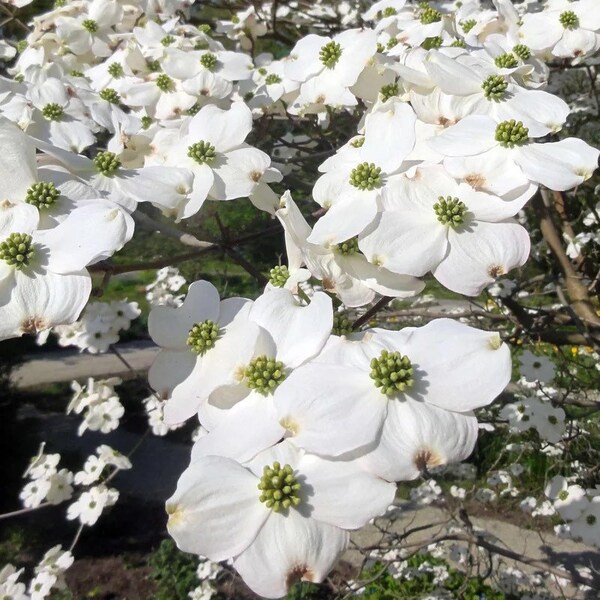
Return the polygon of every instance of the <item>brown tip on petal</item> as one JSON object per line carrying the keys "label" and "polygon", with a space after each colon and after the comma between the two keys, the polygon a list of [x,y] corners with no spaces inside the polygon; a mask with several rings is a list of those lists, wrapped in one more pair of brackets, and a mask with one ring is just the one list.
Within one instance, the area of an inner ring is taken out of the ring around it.
{"label": "brown tip on petal", "polygon": [[465,182],[473,188],[475,189],[479,189],[483,188],[486,182],[485,177],[481,174],[473,173],[475,174],[470,174],[465,177]]}
{"label": "brown tip on petal", "polygon": [[501,265],[493,265],[488,268],[488,273],[491,277],[496,278],[502,275],[506,274],[506,269]]}
{"label": "brown tip on petal", "polygon": [[292,570],[288,572],[286,579],[286,584],[287,588],[292,587],[296,583],[302,581],[315,582],[315,576],[314,572],[304,565],[299,565],[292,568]]}
{"label": "brown tip on petal", "polygon": [[258,171],[252,171],[250,174],[250,179],[255,182],[259,182],[263,175],[263,173]]}
{"label": "brown tip on petal", "polygon": [[20,327],[21,331],[25,334],[35,334],[46,329],[48,329],[49,325],[46,320],[42,317],[29,317],[22,322]]}
{"label": "brown tip on petal", "polygon": [[414,457],[414,463],[420,471],[424,471],[431,467],[438,466],[444,464],[445,462],[442,456],[435,452],[430,449],[424,449],[417,452]]}

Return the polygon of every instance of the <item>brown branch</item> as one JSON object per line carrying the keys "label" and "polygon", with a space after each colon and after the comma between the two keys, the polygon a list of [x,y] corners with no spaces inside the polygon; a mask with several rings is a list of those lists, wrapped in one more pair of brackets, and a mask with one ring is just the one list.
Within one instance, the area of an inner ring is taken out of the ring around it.
{"label": "brown branch", "polygon": [[352,325],[352,329],[355,330],[359,328],[377,314],[377,312],[383,308],[393,300],[393,298],[384,296],[363,315],[356,320]]}

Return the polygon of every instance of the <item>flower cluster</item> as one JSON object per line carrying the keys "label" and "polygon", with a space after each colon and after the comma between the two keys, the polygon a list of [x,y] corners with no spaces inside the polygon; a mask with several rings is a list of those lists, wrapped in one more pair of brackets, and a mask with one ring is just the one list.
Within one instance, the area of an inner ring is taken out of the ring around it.
{"label": "flower cluster", "polygon": [[96,380],[89,378],[87,384],[82,386],[74,380],[71,386],[74,392],[72,399],[67,408],[67,414],[73,412],[77,414],[83,414],[83,419],[77,431],[80,436],[87,430],[109,433],[118,427],[120,419],[124,413],[124,409],[114,388],[122,381],[117,377],[104,380]]}
{"label": "flower cluster", "polygon": [[176,267],[166,267],[157,271],[155,280],[146,286],[146,299],[151,306],[160,305],[166,305],[175,307],[180,306],[183,300],[183,295],[175,295],[186,283],[185,279]]}

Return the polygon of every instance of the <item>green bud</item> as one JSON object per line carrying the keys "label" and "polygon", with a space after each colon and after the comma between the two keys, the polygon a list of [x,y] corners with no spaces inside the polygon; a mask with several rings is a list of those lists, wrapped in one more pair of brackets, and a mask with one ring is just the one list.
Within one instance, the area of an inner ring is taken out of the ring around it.
{"label": "green bud", "polygon": [[151,125],[153,121],[153,120],[150,116],[146,115],[141,118],[141,123],[142,127],[144,130],[148,129]]}
{"label": "green bud", "polygon": [[441,36],[435,36],[433,37],[428,37],[422,42],[421,47],[427,50],[436,49],[442,47],[443,40]]}
{"label": "green bud", "polygon": [[186,342],[187,344],[193,352],[199,355],[203,355],[215,346],[220,334],[219,326],[211,320],[206,320],[196,324],[190,329]]}
{"label": "green bud", "polygon": [[450,46],[453,47],[466,48],[466,44],[464,40],[460,39],[455,39],[451,44]]}
{"label": "green bud", "polygon": [[156,80],[156,84],[159,89],[164,92],[171,92],[174,88],[174,83],[172,79],[168,75],[161,73]]}
{"label": "green bud", "polygon": [[443,15],[437,10],[428,5],[425,5],[419,15],[421,23],[425,25],[441,21]]}
{"label": "green bud", "polygon": [[399,92],[399,87],[397,83],[391,83],[381,87],[379,93],[383,102],[384,102],[395,96],[398,96]]}
{"label": "green bud", "polygon": [[342,49],[340,44],[332,40],[320,48],[319,57],[321,61],[326,68],[331,69],[335,67],[340,58],[342,53]]}
{"label": "green bud", "polygon": [[495,58],[495,65],[499,68],[514,68],[518,66],[518,61],[514,54],[510,53],[505,53]]}
{"label": "green bud", "polygon": [[210,33],[211,33],[211,26],[207,23],[203,23],[205,24],[201,24],[198,26],[198,30],[202,33],[206,35]]}
{"label": "green bud", "polygon": [[199,164],[203,164],[211,162],[216,158],[216,151],[215,146],[208,142],[200,141],[189,146],[187,155]]}
{"label": "green bud", "polygon": [[29,187],[26,193],[25,202],[34,206],[41,210],[41,209],[48,208],[55,204],[60,195],[60,191],[55,186],[52,182],[44,182],[40,181]]}
{"label": "green bud", "polygon": [[118,79],[124,76],[124,71],[123,67],[120,63],[116,62],[112,62],[108,67],[107,70],[108,72],[113,78]]}
{"label": "green bud", "polygon": [[112,104],[118,104],[120,101],[120,95],[115,89],[111,88],[106,88],[101,91],[99,95],[101,99],[102,99]]}
{"label": "green bud", "polygon": [[531,56],[531,51],[528,46],[522,44],[518,44],[513,47],[512,52],[517,56],[524,61],[529,59]]}
{"label": "green bud", "polygon": [[595,515],[591,514],[590,514],[586,516],[586,523],[591,526],[595,525],[597,520],[597,518]]}
{"label": "green bud", "polygon": [[161,66],[159,61],[157,60],[150,60],[146,63],[149,70],[149,71],[153,72],[157,72],[161,70]]}
{"label": "green bud", "polygon": [[283,363],[274,358],[261,355],[250,362],[250,363],[243,373],[248,387],[264,395],[272,393],[280,383],[284,380],[286,376]]}
{"label": "green bud", "polygon": [[579,28],[579,20],[575,12],[571,11],[565,11],[560,14],[559,19],[560,23],[562,24],[565,29],[573,30]]}
{"label": "green bud", "polygon": [[347,240],[336,245],[335,248],[336,252],[345,256],[350,256],[359,253],[358,241],[358,237],[356,236]]}
{"label": "green bud", "polygon": [[85,77],[84,73],[80,71],[73,69],[72,71],[71,69],[70,75],[73,77],[81,77],[81,78]]}
{"label": "green bud", "polygon": [[59,121],[62,117],[64,112],[63,107],[56,103],[49,103],[44,106],[42,110],[43,116],[48,120],[55,121]]}
{"label": "green bud", "polygon": [[287,463],[282,467],[280,463],[276,461],[270,466],[265,466],[263,470],[263,474],[257,487],[260,492],[259,501],[275,512],[298,506],[301,502],[300,491],[301,485],[295,477],[293,468]]}
{"label": "green bud", "polygon": [[382,12],[382,17],[385,18],[389,17],[394,16],[397,14],[397,10],[393,7],[389,6],[391,7],[386,7]]}
{"label": "green bud", "polygon": [[348,317],[346,312],[343,311],[334,313],[333,322],[332,335],[342,336],[349,335],[353,330],[352,321]]}
{"label": "green bud", "polygon": [[389,51],[390,50],[396,46],[399,42],[400,41],[396,38],[392,38],[387,42],[386,47]]}
{"label": "green bud", "polygon": [[274,74],[270,74],[265,78],[265,82],[267,85],[271,85],[281,83],[281,79],[278,75]]}
{"label": "green bud", "polygon": [[97,22],[91,19],[85,19],[82,23],[82,27],[92,34],[96,32],[98,28],[98,26]]}
{"label": "green bud", "polygon": [[94,157],[93,161],[99,172],[108,177],[112,176],[121,166],[121,162],[115,153],[105,151],[104,152],[100,152]]}
{"label": "green bud", "polygon": [[195,103],[194,105],[187,110],[187,114],[193,116],[199,112],[202,107],[201,106],[199,103]]}
{"label": "green bud", "polygon": [[7,263],[8,265],[13,266],[19,271],[29,264],[35,252],[33,248],[32,239],[31,235],[20,233],[11,233],[4,241],[0,243],[0,259]]}
{"label": "green bud", "polygon": [[210,53],[206,53],[200,58],[200,62],[207,70],[212,71],[214,70],[217,64],[217,58],[215,54]]}
{"label": "green bud", "polygon": [[22,53],[28,46],[28,44],[27,40],[19,40],[16,45],[16,49],[18,53]]}
{"label": "green bud", "polygon": [[381,172],[381,168],[377,167],[374,163],[363,162],[358,165],[351,171],[350,178],[350,184],[361,190],[372,190],[380,187],[382,183]]}
{"label": "green bud", "polygon": [[165,35],[161,40],[161,44],[166,47],[170,46],[172,44],[176,41],[174,36],[170,35]]}
{"label": "green bud", "polygon": [[500,75],[490,75],[482,84],[484,95],[488,100],[499,101],[504,100],[508,86],[508,83],[505,78]]}
{"label": "green bud", "polygon": [[502,146],[510,148],[523,145],[527,143],[529,138],[529,131],[527,127],[525,127],[521,121],[516,121],[513,119],[499,123],[498,123],[495,134],[495,138]]}
{"label": "green bud", "polygon": [[446,197],[440,196],[437,203],[433,205],[434,210],[438,220],[441,223],[452,227],[456,227],[464,222],[464,216],[467,211],[467,206],[457,198],[449,196]]}
{"label": "green bud", "polygon": [[385,46],[382,44],[378,42],[376,47],[376,51],[379,53],[383,53],[385,50]]}
{"label": "green bud", "polygon": [[240,22],[240,18],[236,15],[232,15],[231,19],[230,19],[233,24],[238,24]]}
{"label": "green bud", "polygon": [[467,19],[469,20],[462,21],[461,20],[460,25],[465,33],[469,33],[477,24],[477,21],[474,19]]}
{"label": "green bud", "polygon": [[355,148],[359,148],[363,146],[365,139],[365,137],[364,136],[360,136],[351,142],[350,145]]}
{"label": "green bud", "polygon": [[21,73],[19,73],[14,76],[14,80],[19,83],[23,83],[24,81],[24,75]]}
{"label": "green bud", "polygon": [[569,494],[567,490],[561,490],[558,495],[558,498],[562,501],[566,501],[569,496]]}
{"label": "green bud", "polygon": [[283,288],[290,276],[290,274],[287,266],[281,265],[270,269],[269,275],[270,273],[269,283],[276,287]]}
{"label": "green bud", "polygon": [[414,384],[413,375],[413,368],[410,359],[406,356],[401,355],[399,352],[390,352],[383,350],[378,358],[372,358],[370,365],[371,369],[370,376],[374,381],[376,386],[381,392],[387,396],[392,396],[402,392],[409,388]]}

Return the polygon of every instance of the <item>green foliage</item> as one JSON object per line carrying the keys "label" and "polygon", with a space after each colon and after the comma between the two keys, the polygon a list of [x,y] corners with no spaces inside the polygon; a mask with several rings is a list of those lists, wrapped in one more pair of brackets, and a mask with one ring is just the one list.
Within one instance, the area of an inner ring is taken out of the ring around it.
{"label": "green foliage", "polygon": [[[368,582],[359,596],[362,600],[389,600],[421,598],[437,590],[450,592],[453,597],[463,600],[508,600],[505,594],[492,588],[477,577],[469,577],[449,565],[445,560],[432,557],[430,554],[417,554],[407,559],[407,576],[394,577],[386,566],[379,562],[362,571],[358,581]],[[429,567],[422,570],[422,566],[433,567],[441,567],[447,570],[448,577],[439,583],[435,581],[436,576]]]}
{"label": "green foliage", "polygon": [[157,584],[155,600],[187,600],[189,592],[193,590],[199,583],[196,575],[197,561],[194,556],[181,552],[171,539],[161,541],[159,548],[149,557],[149,565],[153,570],[151,576]]}

